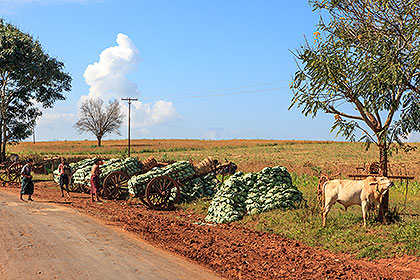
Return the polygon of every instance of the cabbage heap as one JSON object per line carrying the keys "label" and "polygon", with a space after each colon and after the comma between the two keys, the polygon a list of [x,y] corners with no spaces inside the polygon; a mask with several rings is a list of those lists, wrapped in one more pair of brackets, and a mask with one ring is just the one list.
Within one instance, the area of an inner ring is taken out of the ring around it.
{"label": "cabbage heap", "polygon": [[128,182],[128,187],[129,193],[133,196],[137,197],[139,196],[144,195],[147,184],[154,178],[160,176],[167,175],[175,180],[183,180],[189,177],[194,176],[195,172],[192,165],[187,161],[179,161],[174,163],[163,168],[154,168],[146,173],[131,177],[131,178]]}
{"label": "cabbage heap", "polygon": [[[112,159],[104,161],[104,164],[100,166],[101,171],[100,178],[102,183],[106,176],[113,172],[120,171],[124,171],[130,176],[137,172],[141,171],[141,165],[136,158],[131,157],[124,160],[120,159]],[[72,179],[72,183],[76,185],[80,185],[87,186],[90,184],[91,170],[93,165],[96,158],[91,159],[87,159],[74,163],[69,164],[70,167],[73,173]],[[54,179],[58,184],[59,180],[59,173],[58,169],[54,171]]]}
{"label": "cabbage heap", "polygon": [[268,167],[257,173],[251,173],[245,174],[242,172],[237,172],[227,180],[224,183],[217,191],[208,210],[206,221],[210,221],[218,223],[223,223],[230,222],[241,219],[245,214],[252,215],[279,208],[284,209],[294,209],[303,200],[302,193],[292,184],[292,180],[290,175],[285,167],[276,166],[272,168]]}
{"label": "cabbage heap", "polygon": [[[93,165],[96,158],[91,158],[87,159],[81,160],[77,162],[71,163],[69,165],[73,173],[80,169],[89,168],[89,171]],[[59,183],[60,174],[58,168],[53,172],[54,176],[54,181],[57,183]],[[74,176],[74,174],[72,175]],[[72,178],[74,179],[74,177]]]}
{"label": "cabbage heap", "polygon": [[181,202],[189,202],[194,200],[198,198],[207,197],[213,197],[215,192],[217,188],[220,183],[217,179],[213,172],[209,174],[191,180],[187,180],[181,187]]}

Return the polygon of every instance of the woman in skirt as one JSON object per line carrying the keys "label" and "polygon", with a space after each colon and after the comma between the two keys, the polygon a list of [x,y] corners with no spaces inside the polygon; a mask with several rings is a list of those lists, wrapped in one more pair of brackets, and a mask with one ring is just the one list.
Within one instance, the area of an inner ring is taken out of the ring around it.
{"label": "woman in skirt", "polygon": [[23,199],[23,195],[29,195],[28,197],[28,201],[34,201],[31,197],[34,191],[34,185],[32,181],[31,168],[33,163],[33,159],[27,159],[27,164],[23,167],[21,172],[22,180],[22,186],[20,194],[20,200],[24,201]]}

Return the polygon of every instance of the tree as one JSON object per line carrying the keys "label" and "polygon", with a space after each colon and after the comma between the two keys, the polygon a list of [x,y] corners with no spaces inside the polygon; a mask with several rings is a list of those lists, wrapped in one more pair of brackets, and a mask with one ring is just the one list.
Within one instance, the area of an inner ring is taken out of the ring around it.
{"label": "tree", "polygon": [[[414,149],[403,142],[411,132],[420,131],[420,36],[420,0],[322,0],[310,2],[314,9],[329,15],[327,23],[321,18],[318,29],[314,34],[314,42],[312,46],[307,42],[298,49],[294,54],[298,62],[298,68],[291,85],[294,95],[290,108],[294,106],[301,107],[303,115],[315,117],[319,111],[336,116],[332,128],[352,142],[358,138],[366,143],[368,148],[371,143],[378,145],[379,153],[380,172],[385,177],[388,173],[388,156],[392,150],[401,148],[406,151]],[[380,219],[388,208],[388,192],[384,197],[380,213]]]}
{"label": "tree", "polygon": [[121,111],[120,105],[117,100],[110,102],[108,106],[104,106],[104,101],[100,99],[89,99],[84,101],[79,110],[79,121],[73,126],[80,132],[78,133],[90,132],[96,136],[98,143],[98,147],[100,147],[102,138],[107,134],[116,133],[121,136],[120,129],[121,125],[123,121],[123,115]]}
{"label": "tree", "polygon": [[7,23],[0,19],[0,137],[0,161],[5,161],[6,143],[19,141],[24,139],[31,135],[37,118],[43,114],[35,103],[39,104],[44,108],[50,108],[58,100],[64,100],[65,97],[62,92],[71,90],[71,78],[67,73],[63,72],[64,64],[56,59],[51,57],[42,49],[41,44],[30,35],[22,32],[16,27]]}

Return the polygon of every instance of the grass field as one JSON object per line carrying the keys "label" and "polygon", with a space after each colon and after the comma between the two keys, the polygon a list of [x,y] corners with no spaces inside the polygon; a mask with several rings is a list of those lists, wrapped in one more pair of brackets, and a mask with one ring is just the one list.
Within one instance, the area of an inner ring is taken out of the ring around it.
{"label": "grass field", "polygon": [[[267,166],[281,165],[287,167],[289,171],[299,174],[317,175],[317,171],[334,174],[340,173],[344,175],[356,172],[355,167],[370,163],[378,160],[378,150],[373,146],[367,153],[362,143],[334,142],[262,140],[226,140],[216,141],[194,140],[132,140],[132,155],[142,159],[153,156],[159,160],[188,160],[199,161],[210,155],[220,161],[227,159],[237,163],[239,170],[247,172],[256,172]],[[39,143],[24,142],[7,148],[10,153],[17,153],[21,155],[39,158],[52,155],[63,155],[70,159],[97,156],[106,158],[117,157],[125,157],[127,153],[126,141],[120,140],[103,141],[103,147],[96,147],[96,141],[37,142]],[[390,162],[391,174],[412,174],[420,181],[420,149],[409,154],[402,153],[394,154]],[[420,143],[413,144],[420,148]]]}
{"label": "grass field", "polygon": [[[371,216],[368,228],[362,228],[362,217],[360,207],[356,206],[350,207],[347,212],[337,203],[328,217],[328,226],[323,229],[316,199],[317,175],[319,171],[335,174],[340,172],[344,178],[348,173],[355,173],[355,167],[377,160],[378,151],[374,148],[366,152],[362,143],[258,140],[237,140],[215,141],[185,140],[133,140],[132,155],[142,159],[152,155],[159,160],[187,160],[198,161],[210,156],[220,160],[228,159],[238,164],[238,169],[247,172],[256,172],[267,166],[285,165],[292,175],[294,184],[302,191],[307,202],[307,207],[292,211],[276,210],[253,216],[246,216],[239,224],[259,230],[283,235],[306,243],[312,246],[326,249],[335,252],[342,252],[369,259],[391,257],[407,254],[420,256],[420,154],[418,150],[408,154],[394,154],[391,160],[391,174],[410,174],[416,177],[416,181],[410,182],[407,199],[405,203],[405,186],[398,181],[390,194],[390,207],[400,218],[399,222],[389,225],[378,224]],[[94,141],[24,143],[9,147],[9,151],[28,157],[41,158],[48,155],[63,155],[71,159],[98,156],[106,158],[115,157],[125,157],[126,151],[126,141],[104,141],[104,147],[96,147]],[[210,201],[201,200],[180,206],[186,210],[206,214]]]}

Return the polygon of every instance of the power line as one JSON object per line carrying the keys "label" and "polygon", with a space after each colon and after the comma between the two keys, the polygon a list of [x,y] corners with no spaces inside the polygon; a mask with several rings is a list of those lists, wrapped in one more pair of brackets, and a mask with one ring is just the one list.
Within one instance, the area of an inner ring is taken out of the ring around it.
{"label": "power line", "polygon": [[[206,91],[197,92],[196,91],[194,95],[174,96],[170,96],[164,97],[155,96],[154,98],[159,99],[180,99],[197,98],[216,97],[223,96],[236,95],[254,93],[264,92],[282,89],[287,87],[289,86],[285,86],[265,89],[257,89],[248,91],[230,92],[225,92],[237,89],[241,89],[266,85],[287,82],[291,82],[287,80],[281,80],[283,81],[278,81],[261,83],[257,84],[242,86],[231,88],[222,89],[218,90]],[[210,94],[200,95],[203,93],[215,93],[217,94]],[[218,94],[217,95],[218,91],[223,93]]]}
{"label": "power line", "polygon": [[253,87],[257,87],[267,85],[280,83],[289,82],[288,80],[280,80],[278,81],[267,82],[261,83],[253,84],[241,86],[229,88],[221,89],[206,91],[194,92],[195,94],[199,94],[214,93],[228,91],[232,90],[248,88]]}
{"label": "power line", "polygon": [[254,93],[258,93],[272,91],[278,90],[288,87],[286,86],[282,87],[280,87],[264,89],[259,90],[243,91],[228,93],[217,94],[203,95],[198,95],[179,97],[182,98],[200,98],[215,97],[224,96],[237,95]]}

